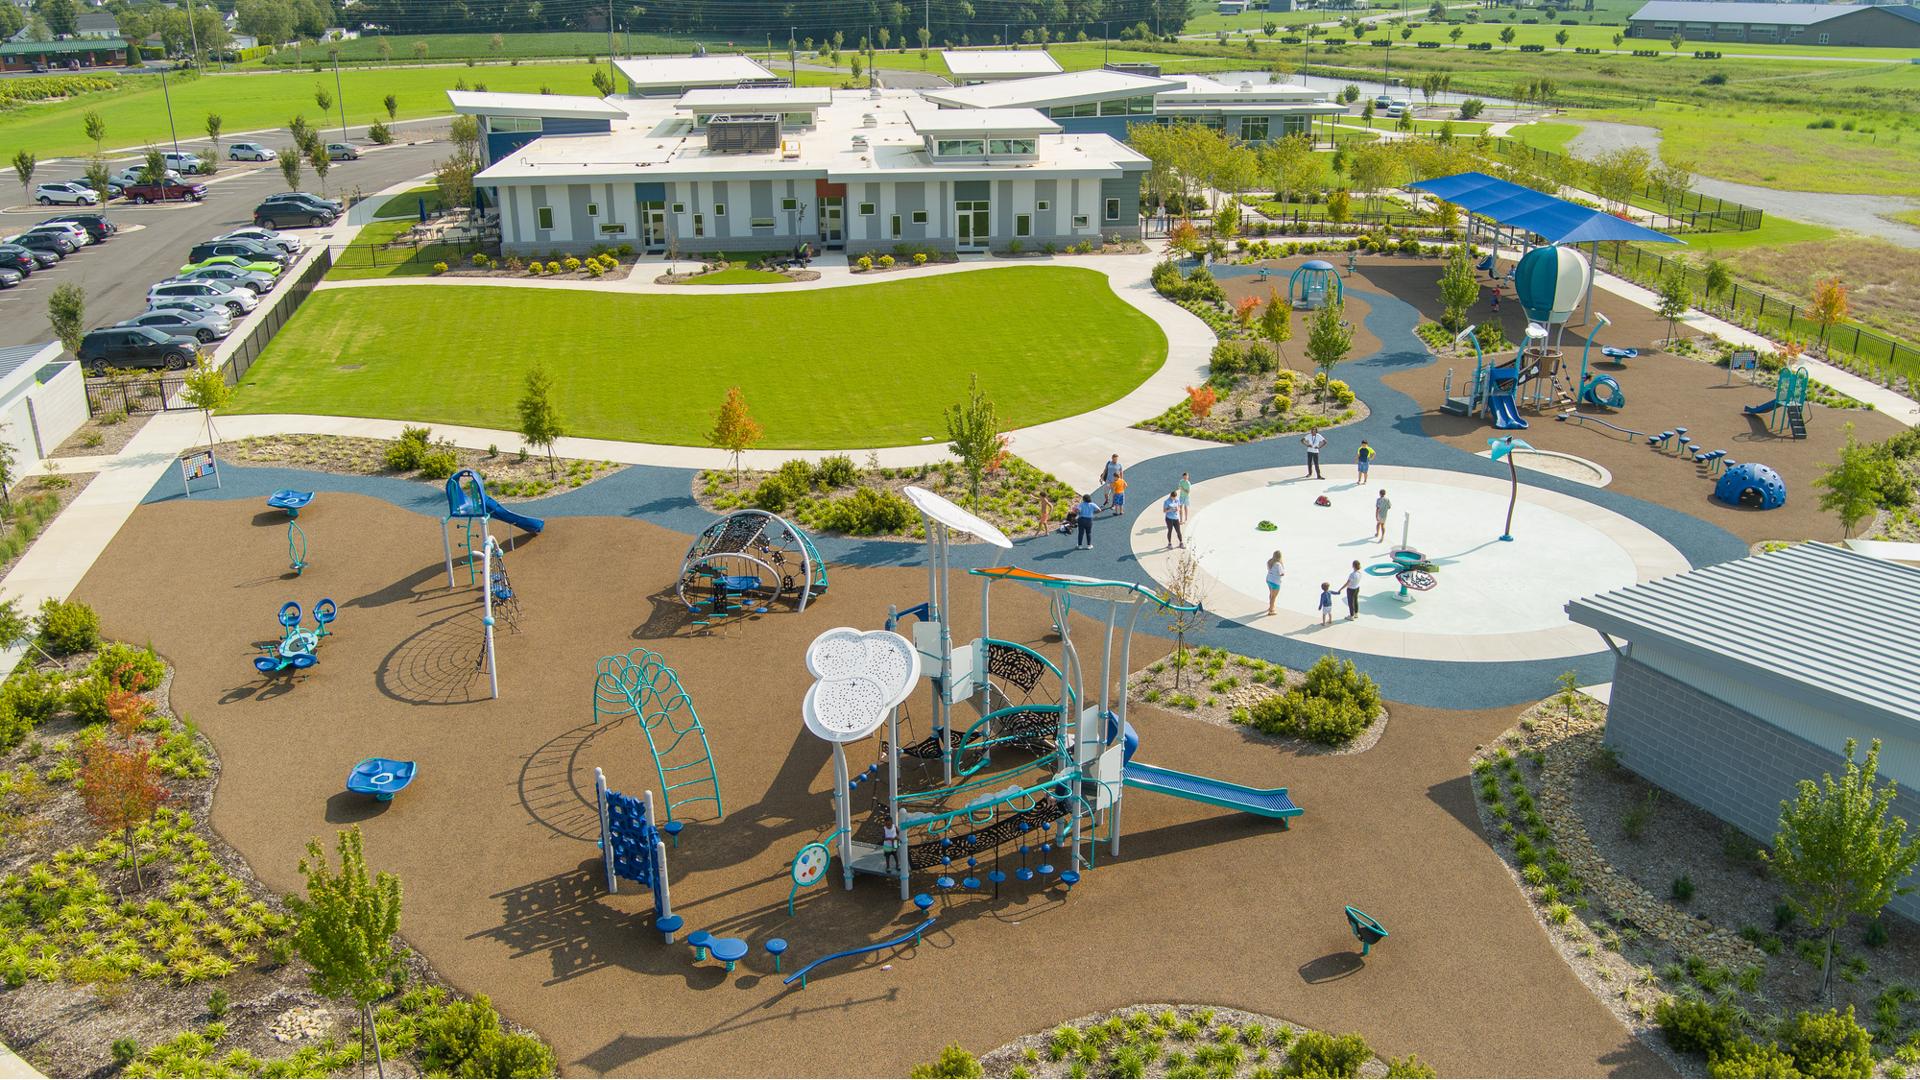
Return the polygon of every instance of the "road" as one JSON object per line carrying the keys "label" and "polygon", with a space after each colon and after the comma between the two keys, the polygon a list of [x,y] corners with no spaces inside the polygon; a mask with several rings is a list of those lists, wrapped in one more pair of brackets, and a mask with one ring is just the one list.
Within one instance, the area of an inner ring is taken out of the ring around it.
{"label": "road", "polygon": [[[61,283],[77,283],[87,292],[86,326],[97,327],[135,316],[145,309],[145,292],[151,284],[177,272],[192,245],[226,230],[251,223],[252,211],[263,196],[286,187],[280,171],[273,163],[261,168],[236,165],[211,179],[207,198],[199,204],[179,203],[138,207],[115,203],[106,210],[122,231],[103,244],[89,245],[52,268],[37,272],[18,287],[0,292],[0,346],[45,342],[54,336],[46,312],[48,295]],[[326,187],[331,195],[359,190],[371,193],[411,178],[425,176],[448,150],[444,141],[430,138],[445,131],[419,125],[402,136],[426,141],[380,148],[364,146],[361,160],[334,162]],[[13,235],[57,212],[57,208],[18,205],[18,188],[9,184],[15,203],[0,211],[0,236]],[[300,230],[310,244],[327,233],[320,230]],[[319,189],[308,169],[304,183],[308,190]]]}

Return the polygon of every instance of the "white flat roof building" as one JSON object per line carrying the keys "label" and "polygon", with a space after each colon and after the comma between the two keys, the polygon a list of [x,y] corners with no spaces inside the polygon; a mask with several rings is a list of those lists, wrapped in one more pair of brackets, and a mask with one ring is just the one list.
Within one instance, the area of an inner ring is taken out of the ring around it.
{"label": "white flat roof building", "polygon": [[626,115],[620,107],[604,99],[584,96],[449,90],[446,95],[455,114],[528,118],[561,117],[583,119],[617,119]]}
{"label": "white flat roof building", "polygon": [[677,95],[696,87],[729,87],[744,83],[779,81],[779,77],[752,59],[738,55],[678,57],[646,57],[616,60],[614,65],[628,80],[632,96]]}
{"label": "white flat roof building", "polygon": [[1174,80],[1100,69],[1081,71],[974,85],[948,90],[925,91],[926,100],[957,109],[1037,108],[1043,106],[1072,105],[1115,98],[1147,97],[1182,88],[1184,84]]}
{"label": "white flat roof building", "polygon": [[981,49],[977,50],[944,50],[940,55],[956,82],[963,84],[1025,78],[1059,73],[1062,69],[1056,60],[1044,50]]}

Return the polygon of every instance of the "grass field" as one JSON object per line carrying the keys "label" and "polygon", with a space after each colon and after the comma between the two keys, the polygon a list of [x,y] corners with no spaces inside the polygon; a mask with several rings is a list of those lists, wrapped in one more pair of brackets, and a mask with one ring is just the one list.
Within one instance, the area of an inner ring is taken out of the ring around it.
{"label": "grass field", "polygon": [[[336,252],[334,263],[326,275],[329,280],[349,280],[430,276],[434,263],[443,261],[453,265],[459,264],[470,252],[450,244],[432,244],[391,248],[385,246],[413,226],[414,218],[401,218],[388,221],[377,221],[362,228],[351,245]],[[401,196],[411,201],[413,196]]]}
{"label": "grass field", "polygon": [[972,373],[997,403],[1002,424],[1013,429],[1084,412],[1123,396],[1161,365],[1166,339],[1153,321],[1115,297],[1102,273],[1069,267],[1012,267],[834,289],[761,294],[633,295],[535,288],[432,286],[324,290],[314,294],[240,383],[235,410],[369,416],[514,428],[520,376],[537,359],[547,361],[570,434],[699,446],[728,387],[741,386],[770,447],[856,448],[946,440],[942,410],[963,396]]}
{"label": "grass field", "polygon": [[1656,127],[1662,131],[1661,158],[1689,163],[1699,172],[1724,179],[1780,189],[1845,193],[1920,195],[1920,130],[1899,124],[1864,123],[1867,130],[1811,129],[1806,126],[1822,117],[1802,109],[1702,108],[1662,102],[1652,109],[1606,111],[1584,114],[1593,118]]}
{"label": "grass field", "polygon": [[[1753,230],[1690,234],[1685,237],[1687,244],[1683,254],[1705,256],[1723,252],[1762,247],[1772,247],[1830,240],[1838,235],[1837,231],[1826,227],[1789,220],[1773,214],[1763,216],[1761,227]],[[1671,250],[1663,250],[1663,254],[1672,254]]]}
{"label": "grass field", "polygon": [[689,279],[689,285],[716,286],[748,284],[771,284],[786,283],[792,280],[777,272],[758,270],[747,268],[730,268],[725,270],[715,271]]}
{"label": "grass field", "polygon": [[406,217],[410,219],[417,219],[421,201],[424,200],[427,212],[431,214],[441,208],[441,197],[438,187],[433,185],[425,185],[413,188],[389,198],[375,213],[376,218]]}
{"label": "grass field", "polygon": [[1516,127],[1509,132],[1509,136],[1528,146],[1557,153],[1565,153],[1568,142],[1579,134],[1581,129],[1577,124],[1553,122],[1535,122]]}
{"label": "grass field", "polygon": [[[495,65],[342,70],[339,90],[349,126],[387,119],[381,99],[390,93],[396,96],[400,119],[448,113],[445,91],[461,80],[497,91],[539,92],[544,86],[559,94],[592,94],[592,65],[582,63],[523,66]],[[129,77],[120,89],[0,112],[0,144],[10,153],[27,148],[44,158],[90,153],[94,146],[83,134],[82,118],[89,110],[98,111],[104,121],[108,148],[165,143],[169,138],[167,102],[157,78]],[[316,85],[334,94],[333,72],[293,72],[210,75],[171,81],[168,91],[181,137],[203,137],[206,114],[218,111],[224,122],[223,138],[230,141],[249,131],[282,127],[297,113],[322,127],[340,124],[340,103],[324,118],[314,98]]]}
{"label": "grass field", "polygon": [[[341,63],[381,63],[379,44],[383,40],[389,45],[392,62],[412,62],[416,43],[425,42],[428,47],[426,61],[474,58],[485,61],[494,59],[608,56],[609,39],[604,32],[501,33],[501,48],[496,52],[491,45],[492,34],[481,33],[369,36],[337,43]],[[677,35],[631,33],[615,35],[615,44],[620,54],[687,52],[695,38]],[[268,67],[293,62],[292,50],[284,50],[264,62]],[[324,47],[309,47],[303,50],[302,59],[327,58]]]}

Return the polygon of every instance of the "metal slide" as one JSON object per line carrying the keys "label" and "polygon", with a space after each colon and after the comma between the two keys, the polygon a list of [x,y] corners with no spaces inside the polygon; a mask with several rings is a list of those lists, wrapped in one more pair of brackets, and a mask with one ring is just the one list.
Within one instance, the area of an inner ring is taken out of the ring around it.
{"label": "metal slide", "polygon": [[1304,811],[1292,801],[1286,788],[1257,789],[1220,780],[1165,769],[1130,760],[1125,766],[1124,781],[1126,786],[1179,798],[1280,820],[1284,828],[1287,818],[1299,815]]}

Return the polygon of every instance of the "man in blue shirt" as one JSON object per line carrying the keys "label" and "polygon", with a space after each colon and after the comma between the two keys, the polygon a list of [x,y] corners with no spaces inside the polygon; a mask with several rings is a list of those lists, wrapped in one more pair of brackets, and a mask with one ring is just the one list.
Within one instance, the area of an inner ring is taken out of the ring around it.
{"label": "man in blue shirt", "polygon": [[1081,501],[1076,508],[1077,531],[1076,536],[1076,549],[1091,549],[1093,522],[1101,510],[1093,500],[1091,493],[1083,494]]}

